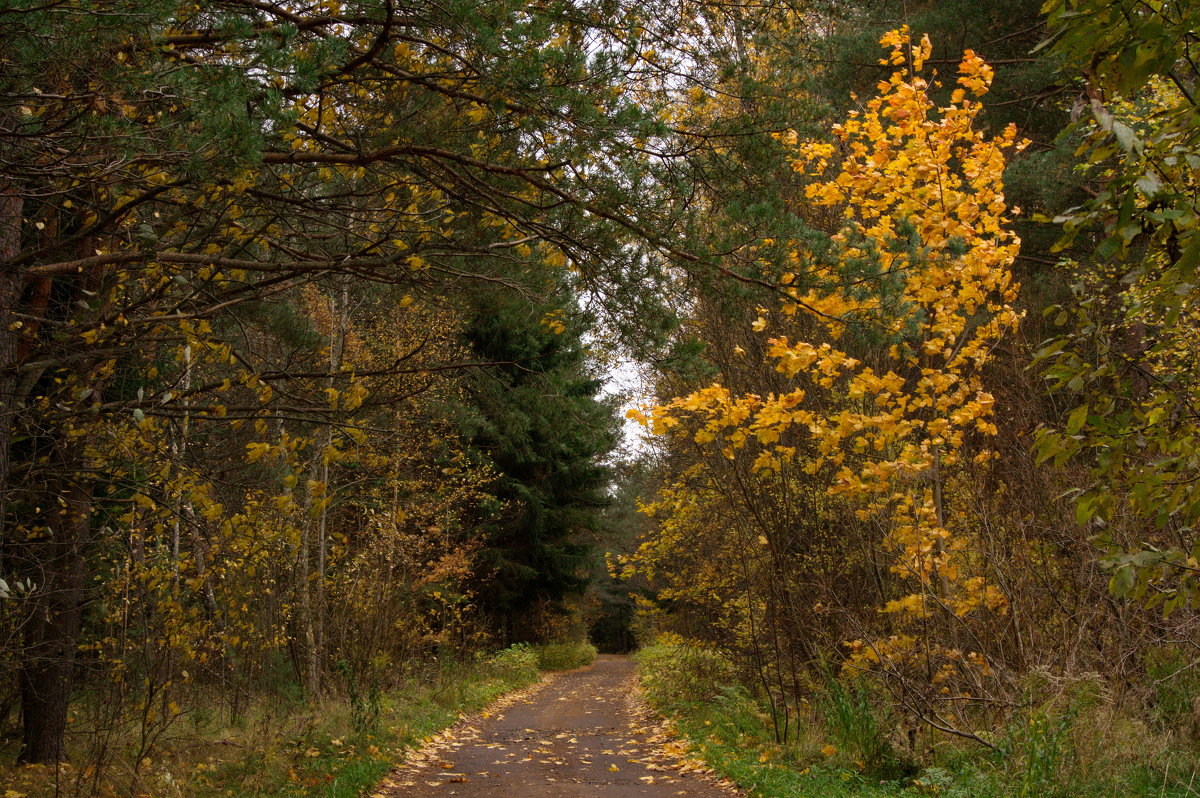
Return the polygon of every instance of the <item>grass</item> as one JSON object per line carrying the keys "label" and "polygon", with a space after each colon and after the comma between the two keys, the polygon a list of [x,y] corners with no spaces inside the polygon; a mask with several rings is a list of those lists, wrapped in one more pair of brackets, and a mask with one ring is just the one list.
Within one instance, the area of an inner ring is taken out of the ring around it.
{"label": "grass", "polygon": [[694,752],[720,775],[731,780],[752,795],[767,798],[787,796],[797,798],[828,798],[889,796],[901,794],[890,784],[873,783],[860,772],[835,766],[822,754],[816,762],[811,755],[812,741],[806,736],[788,745],[777,745],[768,714],[744,688],[706,683],[703,678],[686,673],[689,660],[711,673],[720,671],[706,654],[670,646],[653,646],[640,651],[638,657],[646,699],[658,710],[673,719],[677,732],[692,743]]}
{"label": "grass", "polygon": [[[58,768],[11,766],[14,751],[1,752],[0,783],[4,790],[29,798],[57,795],[148,796],[155,798],[235,798],[254,796],[285,798],[358,798],[374,787],[409,750],[437,731],[453,724],[461,714],[479,710],[504,694],[531,684],[538,678],[537,657],[528,647],[514,647],[486,660],[455,665],[413,676],[393,690],[331,697],[314,706],[263,695],[233,722],[219,722],[211,711],[194,711],[181,716],[148,757],[135,765],[124,755],[111,757],[103,771],[65,764]],[[88,761],[81,749],[74,760]]]}
{"label": "grass", "polygon": [[1180,798],[1200,796],[1200,752],[1180,735],[1158,732],[1115,702],[1096,699],[1049,702],[1015,713],[1008,728],[996,732],[997,751],[943,738],[914,755],[903,751],[886,713],[880,713],[865,686],[831,682],[815,695],[791,740],[778,745],[768,712],[746,688],[731,686],[728,671],[713,663],[714,654],[676,643],[647,647],[637,654],[646,700],[668,717],[702,760],[757,798],[911,798],[928,795],[949,798]]}

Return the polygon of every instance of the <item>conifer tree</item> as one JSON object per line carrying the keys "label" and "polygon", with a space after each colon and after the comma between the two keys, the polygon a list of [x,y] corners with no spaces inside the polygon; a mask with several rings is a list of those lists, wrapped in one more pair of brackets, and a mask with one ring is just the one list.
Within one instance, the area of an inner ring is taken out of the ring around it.
{"label": "conifer tree", "polygon": [[[470,384],[470,408],[463,422],[465,440],[497,471],[491,490],[497,502],[483,522],[483,547],[477,558],[478,600],[484,611],[500,622],[505,638],[527,640],[538,636],[536,611],[558,610],[567,596],[580,593],[588,582],[588,552],[584,537],[595,529],[605,504],[610,474],[602,460],[617,443],[612,403],[597,398],[602,382],[587,372],[580,321],[561,306],[539,317],[509,298],[491,296],[478,299],[465,335],[480,357],[495,364],[475,375]],[[570,294],[562,292],[563,305],[571,303]]]}

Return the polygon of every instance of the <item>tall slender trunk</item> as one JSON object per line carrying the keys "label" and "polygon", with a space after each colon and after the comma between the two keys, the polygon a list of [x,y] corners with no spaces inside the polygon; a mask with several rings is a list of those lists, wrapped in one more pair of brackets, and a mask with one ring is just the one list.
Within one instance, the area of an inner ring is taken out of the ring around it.
{"label": "tall slender trunk", "polygon": [[[20,250],[20,234],[23,209],[23,197],[8,184],[0,188],[0,541],[4,541],[3,530],[6,517],[12,431],[17,399],[18,374],[16,369],[20,334],[15,315],[21,296],[21,274],[10,265]],[[4,555],[4,546],[0,543],[0,559]],[[4,562],[0,560],[0,574],[4,569]]]}
{"label": "tall slender trunk", "polygon": [[[65,739],[69,704],[74,688],[77,649],[87,596],[88,552],[92,539],[93,485],[84,460],[83,443],[52,423],[45,425],[40,438],[51,455],[40,475],[45,483],[24,485],[29,492],[40,491],[37,503],[43,510],[36,510],[28,520],[40,523],[19,546],[32,585],[23,632],[24,642],[18,679],[21,697],[23,737],[18,761],[25,763],[52,763],[66,758]],[[15,381],[5,434],[12,435],[11,423],[18,406],[42,374],[38,371]],[[98,270],[83,273],[73,285],[77,292],[98,290]],[[13,366],[25,358],[24,346],[32,343],[32,333],[18,340]],[[90,386],[98,400],[104,387],[94,380]],[[29,329],[36,332],[36,322]]]}
{"label": "tall slender trunk", "polygon": [[[314,620],[314,640],[318,653],[325,650],[325,629],[326,607],[325,582],[328,553],[328,538],[327,523],[328,519],[330,470],[328,458],[322,457],[321,480],[326,492],[320,509],[317,527],[317,551]],[[339,301],[330,300],[331,317],[334,322],[330,336],[329,362],[331,375],[327,382],[327,388],[333,388],[335,383],[333,376],[341,370],[344,360],[347,329],[349,322],[349,298],[347,285],[343,283]],[[325,430],[325,448],[332,446],[333,427],[331,423]],[[316,663],[320,677],[320,660]]]}
{"label": "tall slender trunk", "polygon": [[314,487],[318,474],[318,451],[310,464],[300,523],[300,538],[298,550],[298,589],[300,624],[304,637],[303,658],[307,692],[314,701],[320,693],[320,656],[316,649],[315,632],[313,620],[311,541],[313,531],[312,510]]}
{"label": "tall slender trunk", "polygon": [[[10,577],[10,551],[6,523],[12,432],[17,401],[19,380],[16,368],[19,348],[19,335],[14,314],[21,299],[21,276],[10,264],[20,250],[20,238],[23,198],[10,184],[1,184],[0,189],[0,577]],[[7,719],[12,704],[5,700],[0,706],[0,723]]]}
{"label": "tall slender trunk", "polygon": [[[320,694],[325,644],[325,623],[326,607],[325,584],[328,553],[328,534],[327,529],[330,471],[327,453],[333,443],[333,425],[332,420],[321,429],[319,436],[320,444],[315,450],[310,472],[310,482],[321,486],[320,507],[313,516],[312,505],[314,498],[311,484],[306,495],[301,540],[301,603],[306,649],[305,659],[307,690],[314,697]],[[333,389],[336,383],[333,375],[340,371],[343,362],[349,309],[348,289],[344,285],[338,298],[330,297],[329,376],[325,381],[326,389]],[[315,552],[315,558],[310,558],[310,552]]]}
{"label": "tall slender trunk", "polygon": [[92,496],[91,487],[78,480],[80,470],[67,468],[57,491],[47,494],[46,500],[58,506],[46,518],[46,537],[30,544],[43,575],[33,592],[33,608],[25,628],[25,648],[20,675],[23,733],[22,747],[18,758],[21,763],[52,763],[65,758],[64,741],[69,703],[74,682],[75,656],[81,625],[86,583],[85,552],[90,541]]}
{"label": "tall slender trunk", "polygon": [[[171,556],[173,579],[178,589],[181,546],[181,529],[183,516],[190,515],[190,503],[182,491],[179,496],[173,523],[171,541]],[[172,435],[172,469],[181,472],[185,467],[190,426],[190,409],[185,409],[177,437]],[[184,369],[182,391],[185,396],[190,392],[192,377],[192,350],[189,342],[184,349]]]}

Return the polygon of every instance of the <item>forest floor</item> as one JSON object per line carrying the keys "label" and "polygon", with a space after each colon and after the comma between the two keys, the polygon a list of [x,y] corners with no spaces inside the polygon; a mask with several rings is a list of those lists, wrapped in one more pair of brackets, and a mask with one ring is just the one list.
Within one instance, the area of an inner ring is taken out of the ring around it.
{"label": "forest floor", "polygon": [[727,798],[738,793],[727,783],[718,781],[698,761],[688,758],[687,749],[639,698],[634,662],[625,657],[602,655],[589,667],[554,675],[442,733],[412,755],[372,794],[373,798],[430,798],[457,795],[484,798],[568,798],[572,796],[664,798],[681,795],[697,798]]}

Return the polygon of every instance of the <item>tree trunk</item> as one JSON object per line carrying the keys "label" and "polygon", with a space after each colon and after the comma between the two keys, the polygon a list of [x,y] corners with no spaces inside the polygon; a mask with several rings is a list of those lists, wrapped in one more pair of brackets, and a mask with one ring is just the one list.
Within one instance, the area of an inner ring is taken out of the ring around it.
{"label": "tree trunk", "polygon": [[[17,393],[18,375],[16,369],[20,330],[15,327],[17,320],[13,314],[17,311],[21,293],[21,275],[9,265],[20,251],[20,233],[24,199],[10,186],[5,186],[0,192],[0,542],[4,539],[2,534],[7,506],[8,484],[12,430]],[[0,560],[0,573],[4,563]],[[4,547],[0,546],[0,557]]]}
{"label": "tree trunk", "polygon": [[[307,494],[301,546],[303,557],[300,570],[302,580],[301,607],[307,649],[306,664],[308,692],[314,698],[321,694],[323,660],[326,644],[325,624],[326,606],[325,586],[328,551],[328,516],[330,469],[326,453],[333,445],[333,422],[331,419],[322,429],[319,436],[320,444],[315,450],[311,470],[310,482],[321,485],[320,505],[314,520],[312,512],[313,496],[311,484]],[[349,312],[348,289],[343,285],[339,300],[331,296],[328,301],[330,314],[329,353],[330,376],[325,380],[326,389],[333,389],[335,382],[334,376],[342,369]],[[311,570],[309,559],[310,531],[314,526],[311,536],[315,545],[315,576]]]}
{"label": "tree trunk", "polygon": [[54,763],[65,758],[64,739],[74,678],[76,648],[81,625],[85,588],[84,556],[90,537],[91,496],[89,487],[76,481],[73,474],[68,476],[57,495],[50,494],[45,499],[58,505],[46,518],[47,538],[29,544],[41,569],[42,583],[36,585],[33,592],[33,609],[26,624],[24,653],[20,681],[23,722],[23,741],[18,760],[23,763]]}

